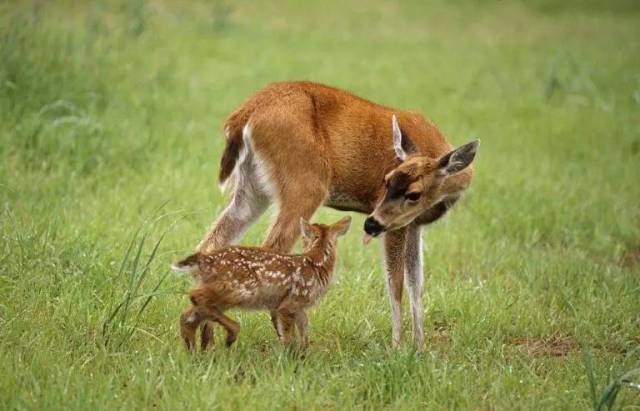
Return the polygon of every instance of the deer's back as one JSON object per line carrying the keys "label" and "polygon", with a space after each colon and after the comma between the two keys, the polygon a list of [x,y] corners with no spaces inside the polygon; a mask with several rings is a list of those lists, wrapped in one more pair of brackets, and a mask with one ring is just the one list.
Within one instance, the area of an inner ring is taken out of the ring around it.
{"label": "deer's back", "polygon": [[286,167],[288,163],[304,161],[311,156],[321,158],[330,166],[331,192],[337,196],[350,196],[362,203],[364,213],[376,199],[384,175],[398,164],[393,150],[391,120],[393,113],[397,116],[403,133],[408,135],[420,153],[436,157],[450,150],[451,146],[437,128],[420,114],[396,109],[380,105],[341,90],[312,82],[284,82],[269,85],[250,98],[229,116],[225,124],[227,128],[238,128],[250,124],[252,145],[272,167]]}
{"label": "deer's back", "polygon": [[322,284],[314,278],[314,267],[301,255],[285,255],[260,248],[244,247],[229,247],[217,250],[210,254],[202,257],[200,264],[200,284],[198,293],[205,295],[214,304],[221,308],[237,306],[246,308],[265,309],[274,309],[287,298],[292,298],[302,305],[312,304],[321,294]]}

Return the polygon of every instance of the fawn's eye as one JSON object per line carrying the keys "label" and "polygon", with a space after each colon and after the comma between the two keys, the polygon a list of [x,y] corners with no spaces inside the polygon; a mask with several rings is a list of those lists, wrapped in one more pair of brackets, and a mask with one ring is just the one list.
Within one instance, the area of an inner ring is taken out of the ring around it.
{"label": "fawn's eye", "polygon": [[421,192],[408,192],[404,196],[407,201],[414,202],[419,200],[421,196]]}

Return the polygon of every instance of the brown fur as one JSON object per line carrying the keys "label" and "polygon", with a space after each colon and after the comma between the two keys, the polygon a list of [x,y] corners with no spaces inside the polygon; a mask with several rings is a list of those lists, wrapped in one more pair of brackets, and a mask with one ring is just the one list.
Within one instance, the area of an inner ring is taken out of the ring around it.
{"label": "brown fur", "polygon": [[[306,343],[305,329],[307,322],[305,310],[317,302],[330,284],[336,260],[336,241],[338,236],[347,232],[351,218],[347,217],[331,226],[302,222],[305,244],[304,253],[297,255],[287,255],[266,249],[251,247],[227,247],[205,254],[197,253],[176,264],[174,268],[183,271],[191,271],[199,285],[189,294],[193,305],[182,314],[180,321],[181,334],[188,348],[194,349],[196,331],[203,321],[219,322],[227,331],[227,345],[231,345],[235,340],[239,331],[239,325],[224,314],[226,310],[236,307],[267,310],[273,313],[278,332],[284,343],[289,344],[293,341],[293,327],[297,326],[301,339]],[[211,336],[202,336],[202,349],[206,349]]]}
{"label": "brown fur", "polygon": [[[272,164],[275,179],[290,180],[291,168],[304,170],[303,175],[312,175],[321,182],[322,187],[338,192],[351,194],[367,206],[363,209],[354,211],[372,212],[383,190],[383,177],[400,164],[393,150],[391,138],[391,115],[396,114],[403,133],[410,139],[418,153],[436,159],[453,149],[435,125],[418,113],[390,108],[373,103],[338,89],[310,82],[287,82],[271,84],[250,98],[231,114],[224,124],[225,130],[229,130],[229,142],[239,140],[241,145],[243,127],[250,121],[256,150]],[[230,172],[226,163],[221,165],[225,170],[224,174],[229,176]],[[469,169],[464,179],[469,181],[471,174]]]}

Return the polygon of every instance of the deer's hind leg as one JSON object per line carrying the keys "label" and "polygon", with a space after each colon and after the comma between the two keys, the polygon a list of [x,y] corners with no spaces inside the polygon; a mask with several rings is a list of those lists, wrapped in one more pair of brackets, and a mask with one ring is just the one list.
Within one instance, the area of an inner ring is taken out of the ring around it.
{"label": "deer's hind leg", "polygon": [[264,178],[278,211],[263,245],[268,248],[287,253],[294,244],[300,233],[300,218],[309,219],[325,200],[329,191],[331,172],[322,137],[317,135],[318,131],[313,127],[315,111],[307,96],[291,96],[288,104],[294,104],[292,113],[283,114],[281,109],[271,110],[254,115],[251,121],[254,137],[252,141],[259,168],[265,171]]}
{"label": "deer's hind leg", "polygon": [[[323,181],[322,178],[315,177],[307,184],[297,184],[281,188],[278,201],[279,209],[278,215],[272,225],[266,238],[263,243],[263,247],[272,249],[283,252],[288,252],[294,245],[300,234],[300,218],[302,217],[308,220],[323,203],[328,193],[328,181]],[[270,313],[272,323],[279,338],[283,337],[280,327],[278,327],[278,313],[274,311]]]}
{"label": "deer's hind leg", "polygon": [[[246,146],[251,146],[255,167],[262,187],[270,202],[277,205],[277,214],[262,245],[275,251],[287,252],[292,248],[300,233],[300,216],[309,219],[325,200],[329,190],[331,172],[323,149],[318,143],[312,127],[313,122],[287,114],[279,110],[267,111],[253,115],[244,140]],[[271,311],[271,320],[278,336],[282,337],[278,324],[278,312]],[[303,106],[309,102],[305,100],[297,103],[295,112],[301,116],[305,116]]]}
{"label": "deer's hind leg", "polygon": [[264,247],[283,252],[288,252],[295,243],[300,234],[300,218],[310,219],[315,212],[324,202],[328,194],[329,179],[326,170],[321,167],[317,173],[306,173],[301,170],[295,170],[300,165],[296,165],[292,170],[287,171],[293,175],[297,175],[300,180],[282,180],[288,183],[277,188],[277,197],[278,213],[263,244]]}
{"label": "deer's hind leg", "polygon": [[326,197],[327,191],[319,192],[317,191],[309,194],[306,198],[298,198],[297,203],[289,203],[283,204],[284,209],[280,210],[268,233],[267,237],[263,243],[263,247],[283,252],[288,252],[294,245],[300,234],[300,218],[302,217],[308,220],[320,206]]}
{"label": "deer's hind leg", "polygon": [[272,201],[269,193],[261,180],[262,176],[259,162],[256,155],[251,146],[249,140],[245,140],[246,152],[231,176],[233,188],[231,200],[220,216],[214,222],[205,237],[196,248],[198,252],[209,252],[215,249],[231,244],[241,237],[245,230],[261,216]]}
{"label": "deer's hind leg", "polygon": [[[302,189],[296,196],[295,191],[288,191],[281,197],[280,204],[280,210],[263,244],[264,247],[283,252],[288,252],[292,248],[300,234],[300,218],[302,217],[308,220],[321,205],[325,200],[328,190],[322,188],[322,185],[318,185],[314,188],[308,188],[306,194]],[[279,338],[283,336],[278,325],[278,315],[274,310],[270,313],[272,323]]]}
{"label": "deer's hind leg", "polygon": [[[279,207],[278,215],[272,225],[267,236],[261,246],[283,252],[288,252],[293,246],[300,235],[300,216],[308,220],[322,204],[327,196],[328,190],[328,178],[323,172],[318,175],[310,176],[308,183],[300,183],[279,187],[278,203]],[[280,339],[284,337],[278,324],[279,314],[275,311],[271,311],[271,321]]]}

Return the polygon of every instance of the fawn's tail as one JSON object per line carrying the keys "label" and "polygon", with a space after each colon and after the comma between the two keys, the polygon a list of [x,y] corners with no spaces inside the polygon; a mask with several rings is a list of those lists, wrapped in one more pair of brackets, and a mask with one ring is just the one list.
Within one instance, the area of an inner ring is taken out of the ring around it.
{"label": "fawn's tail", "polygon": [[186,258],[175,263],[171,265],[171,269],[177,272],[189,273],[193,273],[195,271],[199,268],[198,261],[198,254],[193,254]]}

